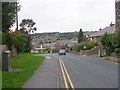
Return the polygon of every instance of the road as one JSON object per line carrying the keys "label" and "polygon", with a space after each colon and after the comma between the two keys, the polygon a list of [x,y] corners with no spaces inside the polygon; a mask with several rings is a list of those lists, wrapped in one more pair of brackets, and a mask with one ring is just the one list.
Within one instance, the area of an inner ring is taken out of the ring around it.
{"label": "road", "polygon": [[106,61],[102,59],[98,58],[95,56],[79,56],[71,54],[63,55],[59,56],[58,54],[47,54],[43,56],[47,57],[46,58],[45,62],[43,63],[35,73],[31,79],[22,87],[27,88],[64,88],[68,87],[73,88],[71,87],[78,88],[118,88],[118,64]]}

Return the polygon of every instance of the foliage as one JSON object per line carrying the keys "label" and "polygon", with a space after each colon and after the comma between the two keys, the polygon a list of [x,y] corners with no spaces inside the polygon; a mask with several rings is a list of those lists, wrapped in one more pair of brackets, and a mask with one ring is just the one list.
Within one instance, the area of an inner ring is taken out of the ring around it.
{"label": "foliage", "polygon": [[97,47],[97,44],[89,40],[87,41],[83,44],[85,46],[84,50],[90,50],[90,49],[95,47],[96,45]]}
{"label": "foliage", "polygon": [[5,44],[9,47],[7,48],[11,51],[13,46],[13,42],[14,43],[12,39],[12,34],[11,33],[13,32],[8,33],[7,31],[5,34],[6,39],[5,42]]}
{"label": "foliage", "polygon": [[32,48],[31,41],[32,40],[31,35],[28,35],[26,36],[27,38],[25,46],[25,52],[30,52]]}
{"label": "foliage", "polygon": [[119,54],[120,52],[120,48],[116,48],[115,51],[115,53]]}
{"label": "foliage", "polygon": [[13,23],[14,25],[16,18],[15,20],[16,16],[16,11],[17,13],[20,9],[22,7],[18,4],[20,3],[14,2],[2,2],[2,32],[5,32],[9,30],[9,27],[10,29],[12,25],[13,27]]}
{"label": "foliage", "polygon": [[111,55],[109,54],[114,52],[117,53],[119,52],[120,44],[120,38],[119,40],[120,36],[120,32],[116,32],[118,33],[115,33],[111,35],[106,33],[102,36],[101,41],[102,44],[106,50],[106,54],[109,55]]}
{"label": "foliage", "polygon": [[36,24],[32,19],[23,19],[21,23],[20,24],[20,28],[21,26],[20,30],[21,32],[27,35],[27,39],[25,47],[25,52],[30,52],[32,48],[31,43],[32,39],[30,33],[32,32],[33,34],[35,30],[36,32],[37,28],[33,26]]}
{"label": "foliage", "polygon": [[14,33],[10,33],[12,34],[13,46],[15,46],[16,49],[18,54],[20,53],[18,52],[23,52],[25,48],[26,36],[26,35],[20,32],[12,32]]}
{"label": "foliage", "polygon": [[2,43],[2,32],[0,30],[0,46]]}
{"label": "foliage", "polygon": [[76,44],[70,49],[77,52],[80,52],[80,50],[89,50],[93,48],[99,44],[97,44],[95,43],[89,40],[88,41],[77,44]]}
{"label": "foliage", "polygon": [[112,39],[110,34],[105,33],[101,38],[101,42],[104,47],[107,48],[112,46],[111,39]]}
{"label": "foliage", "polygon": [[32,19],[23,19],[21,23],[20,24],[21,29],[20,27],[21,32],[28,34],[32,33],[30,32],[34,33],[35,30],[36,32],[37,28],[33,26],[36,24]]}
{"label": "foliage", "polygon": [[120,32],[113,34],[111,39],[112,45],[114,48],[119,48],[120,46]]}
{"label": "foliage", "polygon": [[59,33],[57,37],[57,40],[70,40],[74,37],[74,33],[70,32],[68,33]]}
{"label": "foliage", "polygon": [[12,32],[12,31],[9,33],[5,33],[5,37],[6,37],[5,43],[6,43],[10,51],[11,50],[12,50],[13,47],[15,47],[17,51],[18,55],[20,51],[21,52],[24,51],[26,39],[26,35],[20,32]]}
{"label": "foliage", "polygon": [[14,57],[16,58],[12,58],[12,67],[15,68],[19,68],[22,70],[19,72],[4,72],[2,73],[2,77],[3,83],[2,81],[3,88],[11,88],[11,90],[14,88],[16,88],[15,90],[18,88],[22,88],[26,81],[29,80],[34,73],[35,69],[36,71],[37,69],[38,68],[41,63],[42,65],[42,63],[45,58],[41,56],[32,56],[34,55],[27,53],[23,53],[25,54],[19,54],[21,55]]}
{"label": "foliage", "polygon": [[110,53],[113,52],[114,49],[111,47],[113,47],[112,43],[111,39],[112,41],[112,36],[109,34],[105,33],[101,38],[101,42],[104,47],[106,50],[106,55],[110,56]]}
{"label": "foliage", "polygon": [[75,44],[72,49],[73,51],[80,52],[80,50],[83,50],[84,46],[81,44]]}
{"label": "foliage", "polygon": [[81,28],[78,34],[78,43],[82,42],[83,38],[83,33]]}
{"label": "foliage", "polygon": [[59,52],[59,48],[55,48],[53,49],[52,50],[53,53],[58,53]]}

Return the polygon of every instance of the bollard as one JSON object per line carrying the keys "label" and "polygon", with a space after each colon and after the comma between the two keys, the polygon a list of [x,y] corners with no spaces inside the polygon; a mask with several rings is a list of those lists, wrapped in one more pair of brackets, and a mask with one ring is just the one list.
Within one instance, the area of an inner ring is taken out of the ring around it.
{"label": "bollard", "polygon": [[9,71],[11,64],[10,57],[11,59],[10,51],[6,51],[2,52],[2,71]]}

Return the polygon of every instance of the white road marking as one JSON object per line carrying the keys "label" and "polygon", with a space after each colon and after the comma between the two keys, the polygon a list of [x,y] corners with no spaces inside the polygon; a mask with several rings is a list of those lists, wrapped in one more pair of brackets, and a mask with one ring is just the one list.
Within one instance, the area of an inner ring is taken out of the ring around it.
{"label": "white road marking", "polygon": [[52,57],[45,57],[49,59]]}

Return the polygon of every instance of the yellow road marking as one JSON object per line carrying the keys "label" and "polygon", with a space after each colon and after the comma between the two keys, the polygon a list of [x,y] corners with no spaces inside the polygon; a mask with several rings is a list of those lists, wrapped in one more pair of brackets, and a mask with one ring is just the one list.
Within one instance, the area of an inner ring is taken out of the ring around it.
{"label": "yellow road marking", "polygon": [[74,90],[74,87],[71,79],[67,71],[63,61],[61,59],[61,61],[63,65],[63,67],[67,76],[68,79],[71,86],[72,90]]}
{"label": "yellow road marking", "polygon": [[67,90],[69,90],[67,82],[64,71],[62,65],[60,58],[59,60],[61,69],[64,81],[65,86]]}

